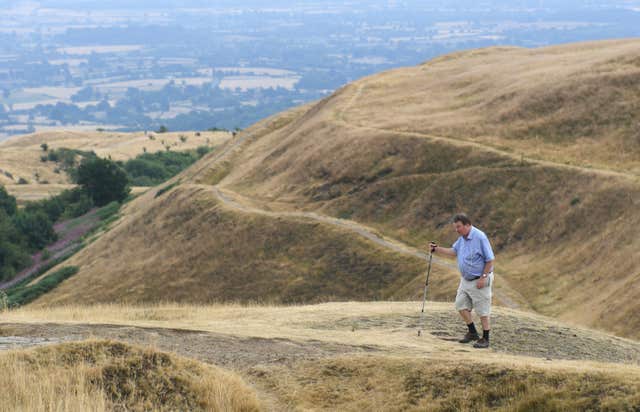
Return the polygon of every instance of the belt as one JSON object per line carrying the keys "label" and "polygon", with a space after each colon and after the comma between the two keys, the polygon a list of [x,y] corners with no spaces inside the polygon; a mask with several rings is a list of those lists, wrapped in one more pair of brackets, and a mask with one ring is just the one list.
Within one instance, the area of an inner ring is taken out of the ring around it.
{"label": "belt", "polygon": [[[468,281],[473,281],[481,278],[482,276],[483,275],[479,275],[479,276],[471,278],[467,278],[463,276],[464,279]],[[487,277],[491,276],[494,273],[492,272],[488,274]]]}

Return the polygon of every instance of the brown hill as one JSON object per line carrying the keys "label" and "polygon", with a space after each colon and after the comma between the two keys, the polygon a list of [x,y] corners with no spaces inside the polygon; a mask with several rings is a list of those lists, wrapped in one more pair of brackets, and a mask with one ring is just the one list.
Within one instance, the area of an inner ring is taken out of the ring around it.
{"label": "brown hill", "polygon": [[[640,143],[637,130],[640,96],[635,79],[640,78],[640,40],[630,40],[570,45],[542,49],[494,48],[451,54],[417,67],[395,70],[359,80],[320,102],[267,119],[242,133],[222,151],[209,156],[180,176],[180,186],[157,198],[149,192],[128,207],[123,218],[108,236],[95,242],[71,262],[80,266],[80,273],[42,299],[40,303],[95,300],[99,289],[102,300],[157,299],[186,301],[264,299],[289,301],[334,298],[376,299],[419,296],[423,264],[398,251],[382,252],[349,228],[337,234],[321,221],[310,232],[307,215],[292,223],[291,215],[301,211],[349,219],[406,245],[421,248],[431,238],[447,243],[455,239],[449,224],[450,215],[464,209],[491,238],[498,255],[498,285],[506,296],[503,302],[513,302],[546,313],[636,338],[640,329],[636,284],[640,277],[640,243],[632,229],[640,224]],[[260,216],[233,208],[205,186],[217,185],[238,194],[241,203],[274,214]],[[437,298],[448,298],[455,287],[455,271],[443,269],[449,281],[434,284]],[[161,289],[167,277],[170,272],[174,287]],[[286,281],[264,281],[268,275],[278,280],[286,272]],[[355,287],[367,279],[366,290]],[[134,253],[145,242],[144,254]]]}

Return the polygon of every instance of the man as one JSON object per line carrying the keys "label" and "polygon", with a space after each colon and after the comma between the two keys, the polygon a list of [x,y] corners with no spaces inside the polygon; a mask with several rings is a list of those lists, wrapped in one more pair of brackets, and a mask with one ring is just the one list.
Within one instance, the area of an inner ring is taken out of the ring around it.
{"label": "man", "polygon": [[[491,288],[493,281],[493,270],[495,259],[490,243],[484,232],[472,226],[471,221],[465,214],[460,213],[454,216],[453,220],[454,228],[460,236],[451,248],[440,247],[434,241],[429,244],[433,253],[456,257],[461,275],[461,279],[456,298],[455,306],[468,327],[468,331],[459,342],[464,343],[476,341],[473,346],[477,348],[489,348],[491,297]],[[473,322],[471,313],[471,309],[475,309],[481,320],[484,335],[480,338]]]}

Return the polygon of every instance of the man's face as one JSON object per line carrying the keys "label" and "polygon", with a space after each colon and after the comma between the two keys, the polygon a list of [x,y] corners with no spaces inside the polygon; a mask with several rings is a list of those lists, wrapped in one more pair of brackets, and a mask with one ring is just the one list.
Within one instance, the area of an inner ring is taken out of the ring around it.
{"label": "man's face", "polygon": [[456,221],[454,224],[455,231],[460,235],[466,237],[469,233],[471,229],[471,225],[469,224],[463,224],[462,222]]}

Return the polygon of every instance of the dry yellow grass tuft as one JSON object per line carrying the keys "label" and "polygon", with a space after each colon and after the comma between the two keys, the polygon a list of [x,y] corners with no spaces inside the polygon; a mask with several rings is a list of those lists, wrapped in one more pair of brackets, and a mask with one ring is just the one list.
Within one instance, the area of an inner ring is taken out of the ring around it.
{"label": "dry yellow grass tuft", "polygon": [[149,349],[143,349],[116,342],[104,341],[75,342],[29,350],[0,353],[0,363],[3,373],[0,377],[0,411],[26,410],[31,411],[93,411],[126,410],[137,411],[150,410],[167,411],[176,410],[257,411],[261,408],[254,393],[235,375],[217,368]]}

